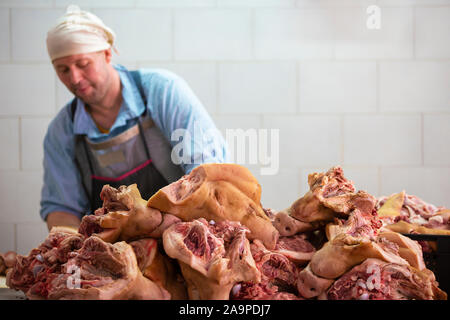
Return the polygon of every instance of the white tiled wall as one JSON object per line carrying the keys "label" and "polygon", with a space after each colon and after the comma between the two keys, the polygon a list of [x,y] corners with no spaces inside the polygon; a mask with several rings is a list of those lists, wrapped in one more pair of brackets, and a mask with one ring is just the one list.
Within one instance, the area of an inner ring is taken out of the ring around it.
{"label": "white tiled wall", "polygon": [[19,119],[15,118],[5,118],[0,120],[0,144],[3,150],[0,153],[0,158],[1,170],[18,170],[20,165],[19,160],[19,148],[20,144],[19,133]]}
{"label": "white tiled wall", "polygon": [[292,62],[260,62],[256,63],[244,62],[237,63],[220,63],[219,70],[218,80],[220,84],[219,88],[218,97],[219,112],[224,114],[253,113],[251,114],[295,113],[296,109],[296,64]]}
{"label": "white tiled wall", "polygon": [[420,58],[438,58],[447,59],[450,55],[450,47],[448,44],[448,40],[450,37],[450,19],[448,19],[450,12],[450,7],[430,7],[428,8],[416,8],[415,12],[416,16],[416,27],[415,50],[416,56]]}
{"label": "white tiled wall", "polygon": [[302,10],[294,9],[272,9],[264,8],[262,9],[254,10],[254,55],[256,59],[271,59],[275,60],[284,59],[328,59],[333,57],[334,53],[334,18],[332,10],[326,9],[306,9]]}
{"label": "white tiled wall", "polygon": [[381,62],[379,71],[380,77],[380,105],[381,111],[389,112],[394,111],[409,112],[413,111],[418,112],[450,111],[450,92],[449,88],[450,80],[450,61],[425,61],[415,60],[404,62]]}
{"label": "white tiled wall", "polygon": [[10,27],[9,10],[5,9],[0,9],[0,43],[2,44],[0,47],[0,62],[7,61],[9,61],[10,55],[10,45],[9,41],[10,33]]}
{"label": "white tiled wall", "polygon": [[[405,190],[437,205],[450,206],[450,0],[70,0],[0,0],[0,155],[0,251],[15,250],[25,254],[45,237],[46,229],[38,214],[42,177],[42,142],[48,123],[72,96],[56,77],[48,60],[45,43],[46,31],[71,2],[98,15],[116,32],[118,53],[112,60],[128,67],[166,68],[182,76],[198,96],[224,135],[227,129],[279,129],[279,175],[264,177],[255,163],[247,165],[262,184],[262,205],[278,210],[285,208],[308,190],[307,177],[310,172],[326,170],[333,165],[342,165],[346,176],[353,180],[357,188],[378,196]],[[381,30],[370,30],[366,27],[367,7],[374,4],[381,7]]]}
{"label": "white tiled wall", "polygon": [[173,36],[174,46],[174,54],[175,60],[238,60],[251,58],[251,45],[252,41],[251,32],[251,13],[250,9],[206,9],[202,10],[189,8],[190,9],[183,9],[175,10],[174,15],[174,32]]}
{"label": "white tiled wall", "polygon": [[373,114],[361,116],[344,116],[344,163],[351,165],[421,165],[421,119],[419,115],[380,115]]}
{"label": "white tiled wall", "polygon": [[356,7],[340,8],[333,10],[335,21],[335,55],[337,59],[407,59],[413,57],[413,9],[405,7],[397,8],[382,8],[381,15],[381,22],[379,30],[367,29],[366,22],[368,16],[366,12],[366,6]]}
{"label": "white tiled wall", "polygon": [[299,108],[301,112],[355,112],[359,113],[364,112],[375,112],[377,107],[376,62],[331,62],[321,61],[319,62],[309,62],[301,63],[299,69]]}

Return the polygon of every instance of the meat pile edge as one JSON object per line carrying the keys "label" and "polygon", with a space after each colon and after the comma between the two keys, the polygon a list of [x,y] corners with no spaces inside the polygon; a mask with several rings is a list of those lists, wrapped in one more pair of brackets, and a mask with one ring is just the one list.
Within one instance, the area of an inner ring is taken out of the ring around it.
{"label": "meat pile edge", "polygon": [[[285,210],[275,212],[261,205],[261,186],[247,168],[233,164],[203,164],[179,180],[161,189],[148,200],[142,199],[136,184],[117,188],[105,185],[100,195],[104,205],[92,215],[84,216],[78,230],[62,227],[54,227],[43,242],[26,256],[17,255],[7,271],[7,285],[11,288],[23,291],[29,299],[160,299],[225,300],[229,299],[250,300],[358,299],[362,300],[383,299],[447,299],[447,294],[440,289],[433,272],[427,269],[423,257],[423,245],[398,233],[399,223],[407,223],[410,231],[421,231],[414,224],[418,215],[422,218],[420,227],[436,230],[447,230],[448,210],[423,203],[416,197],[402,193],[378,199],[364,191],[356,191],[353,182],[344,177],[342,167],[336,166],[324,173],[313,173],[308,176],[310,190]],[[7,269],[0,255],[0,269]]]}

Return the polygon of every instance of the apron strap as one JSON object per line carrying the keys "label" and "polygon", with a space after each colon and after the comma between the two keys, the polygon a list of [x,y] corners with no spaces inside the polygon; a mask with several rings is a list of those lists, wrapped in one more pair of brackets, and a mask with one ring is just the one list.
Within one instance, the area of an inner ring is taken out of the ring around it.
{"label": "apron strap", "polygon": [[[91,209],[92,211],[93,203],[93,195],[87,190],[89,190],[85,183],[85,181],[83,175],[82,167],[78,160],[78,159],[75,155],[74,160],[75,164],[79,173],[80,173],[81,184],[86,196],[89,200]],[[92,175],[92,164],[86,149],[84,138],[84,136],[76,135],[75,136],[75,150],[79,144],[83,144],[86,155],[88,159],[90,169]],[[74,120],[74,117],[77,105],[77,99],[76,96],[71,102],[70,109],[72,124]]]}
{"label": "apron strap", "polygon": [[144,132],[142,126],[142,118],[146,116],[147,112],[147,99],[146,99],[142,85],[142,80],[139,71],[135,70],[130,72],[131,75],[134,80],[143,101],[145,108],[143,114],[139,117],[138,121],[139,131],[142,141],[145,147],[145,151],[148,159],[150,160],[151,158]]}
{"label": "apron strap", "polygon": [[142,126],[141,116],[138,120],[139,132],[142,142],[144,146],[148,161],[149,160],[151,159],[150,152],[148,148],[147,142],[145,136]]}

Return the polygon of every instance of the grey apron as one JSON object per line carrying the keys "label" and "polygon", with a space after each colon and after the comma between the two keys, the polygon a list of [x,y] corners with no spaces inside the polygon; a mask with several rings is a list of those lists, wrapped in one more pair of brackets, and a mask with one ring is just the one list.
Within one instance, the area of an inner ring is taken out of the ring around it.
{"label": "grey apron", "polygon": [[[180,166],[174,164],[171,159],[171,146],[162,133],[154,124],[145,107],[145,112],[138,118],[138,123],[120,134],[105,141],[98,143],[93,142],[85,135],[75,135],[75,162],[82,178],[82,184],[90,203],[90,213],[101,207],[103,203],[99,196],[104,185],[108,184],[116,188],[122,185],[129,185],[136,183],[143,199],[148,199],[161,188],[183,176],[184,172]],[[141,81],[137,72],[131,72],[141,94],[145,106],[146,100],[141,87]],[[77,102],[75,97],[71,104],[72,122],[74,118]]]}

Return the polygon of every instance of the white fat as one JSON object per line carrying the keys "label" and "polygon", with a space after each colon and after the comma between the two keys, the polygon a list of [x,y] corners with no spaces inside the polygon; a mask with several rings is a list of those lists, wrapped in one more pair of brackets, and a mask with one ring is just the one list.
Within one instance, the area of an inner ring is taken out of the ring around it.
{"label": "white fat", "polygon": [[443,217],[440,215],[436,215],[429,218],[430,223],[431,222],[434,221],[440,224],[443,224]]}
{"label": "white fat", "polygon": [[428,223],[428,221],[419,215],[415,215],[415,216],[410,217],[410,223],[421,225]]}
{"label": "white fat", "polygon": [[367,279],[366,284],[368,290],[373,290],[376,286],[376,275],[373,275],[371,276]]}
{"label": "white fat", "polygon": [[237,295],[241,288],[241,284],[237,283],[239,284],[235,284],[232,289],[232,296],[236,296]]}
{"label": "white fat", "polygon": [[359,286],[364,289],[366,289],[366,285],[362,279],[360,279],[359,281],[358,279],[357,286]]}
{"label": "white fat", "polygon": [[364,293],[357,299],[362,300],[367,300],[369,299],[369,295],[368,293]]}
{"label": "white fat", "polygon": [[215,225],[215,221],[213,220],[211,220],[210,219],[209,224],[214,225]]}

